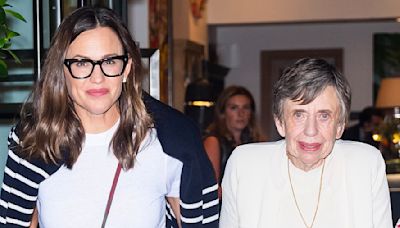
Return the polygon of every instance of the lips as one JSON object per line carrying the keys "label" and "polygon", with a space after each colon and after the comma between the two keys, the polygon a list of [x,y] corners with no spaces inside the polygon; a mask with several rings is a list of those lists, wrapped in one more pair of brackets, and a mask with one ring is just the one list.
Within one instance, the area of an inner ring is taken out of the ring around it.
{"label": "lips", "polygon": [[300,142],[298,143],[301,150],[311,152],[319,151],[319,148],[320,150],[322,144],[320,143],[312,143]]}
{"label": "lips", "polygon": [[88,95],[96,97],[105,95],[106,94],[110,91],[109,90],[104,88],[100,88],[102,89],[90,89],[85,92],[88,94]]}

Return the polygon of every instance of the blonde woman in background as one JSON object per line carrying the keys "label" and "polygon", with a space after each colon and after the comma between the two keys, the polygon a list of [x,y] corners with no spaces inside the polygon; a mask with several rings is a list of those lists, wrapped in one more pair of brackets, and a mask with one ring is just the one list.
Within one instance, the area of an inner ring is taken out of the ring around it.
{"label": "blonde woman in background", "polygon": [[[214,119],[210,126],[206,130],[206,135],[204,139],[204,145],[207,153],[213,165],[214,171],[218,182],[220,185],[222,179],[227,161],[235,147],[242,144],[261,141],[262,139],[260,132],[257,126],[255,115],[255,103],[252,95],[247,89],[241,86],[229,86],[222,92],[217,101],[214,112]],[[219,196],[221,199],[221,189],[219,192]]]}

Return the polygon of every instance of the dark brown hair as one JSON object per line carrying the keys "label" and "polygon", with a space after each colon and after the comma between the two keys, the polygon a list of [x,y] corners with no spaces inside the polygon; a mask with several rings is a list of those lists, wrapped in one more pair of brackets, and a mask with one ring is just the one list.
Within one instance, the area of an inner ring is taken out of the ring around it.
{"label": "dark brown hair", "polygon": [[226,127],[225,110],[228,102],[231,97],[238,95],[242,95],[246,97],[250,100],[251,112],[251,116],[246,130],[253,142],[261,140],[261,135],[259,130],[257,126],[255,115],[255,104],[254,99],[250,92],[245,88],[241,86],[230,86],[225,89],[220,95],[218,99],[214,108],[214,118],[212,124],[208,127],[207,131],[217,134],[217,137],[224,137],[230,141],[234,140],[233,139],[233,135],[229,132],[227,125]]}
{"label": "dark brown hair", "polygon": [[332,86],[336,91],[337,96],[339,100],[341,112],[339,122],[345,124],[350,111],[351,99],[351,92],[350,87],[345,77],[333,66],[323,59],[304,58],[299,60],[291,66],[285,69],[282,75],[278,81],[274,86],[273,95],[273,111],[274,117],[281,121],[283,120],[283,105],[286,99],[294,101],[301,101],[303,105],[311,102],[320,94],[324,91],[327,86]]}
{"label": "dark brown hair", "polygon": [[76,10],[70,15],[64,19],[53,38],[39,78],[30,97],[32,108],[28,103],[24,104],[21,114],[21,123],[22,129],[20,138],[22,149],[22,154],[28,158],[37,157],[48,163],[63,163],[71,168],[80,154],[85,137],[85,133],[81,122],[74,108],[73,102],[68,95],[63,68],[63,62],[69,46],[81,33],[99,27],[107,27],[111,29],[117,34],[125,52],[132,60],[131,69],[118,101],[120,120],[118,128],[110,144],[116,157],[125,169],[132,168],[141,142],[152,125],[152,121],[146,110],[142,98],[141,81],[142,69],[140,53],[138,48],[128,30],[117,15],[111,9],[83,7]]}

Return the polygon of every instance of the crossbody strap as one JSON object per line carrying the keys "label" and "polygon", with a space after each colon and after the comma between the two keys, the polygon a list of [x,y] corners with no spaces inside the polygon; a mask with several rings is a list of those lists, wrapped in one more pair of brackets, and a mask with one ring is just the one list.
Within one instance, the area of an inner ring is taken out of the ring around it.
{"label": "crossbody strap", "polygon": [[116,170],[114,177],[112,186],[110,190],[107,204],[106,208],[104,212],[104,215],[102,224],[101,228],[104,228],[108,217],[111,206],[113,199],[114,194],[118,181],[121,170],[122,167],[120,163],[119,163]]}

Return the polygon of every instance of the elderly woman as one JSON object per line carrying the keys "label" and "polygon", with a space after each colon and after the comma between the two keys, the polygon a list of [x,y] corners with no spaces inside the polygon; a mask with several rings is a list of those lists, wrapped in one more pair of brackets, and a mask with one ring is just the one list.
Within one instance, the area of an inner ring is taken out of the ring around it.
{"label": "elderly woman", "polygon": [[363,143],[339,140],[342,134],[350,107],[351,94],[348,82],[335,68],[322,59],[301,59],[292,66],[286,69],[274,88],[273,113],[278,131],[285,139],[277,142],[250,144],[237,147],[229,159],[222,182],[223,195],[220,228],[251,227],[303,227],[307,228],[328,227],[367,227],[384,228],[392,227],[389,192],[385,171],[385,164],[379,151],[375,148]]}

